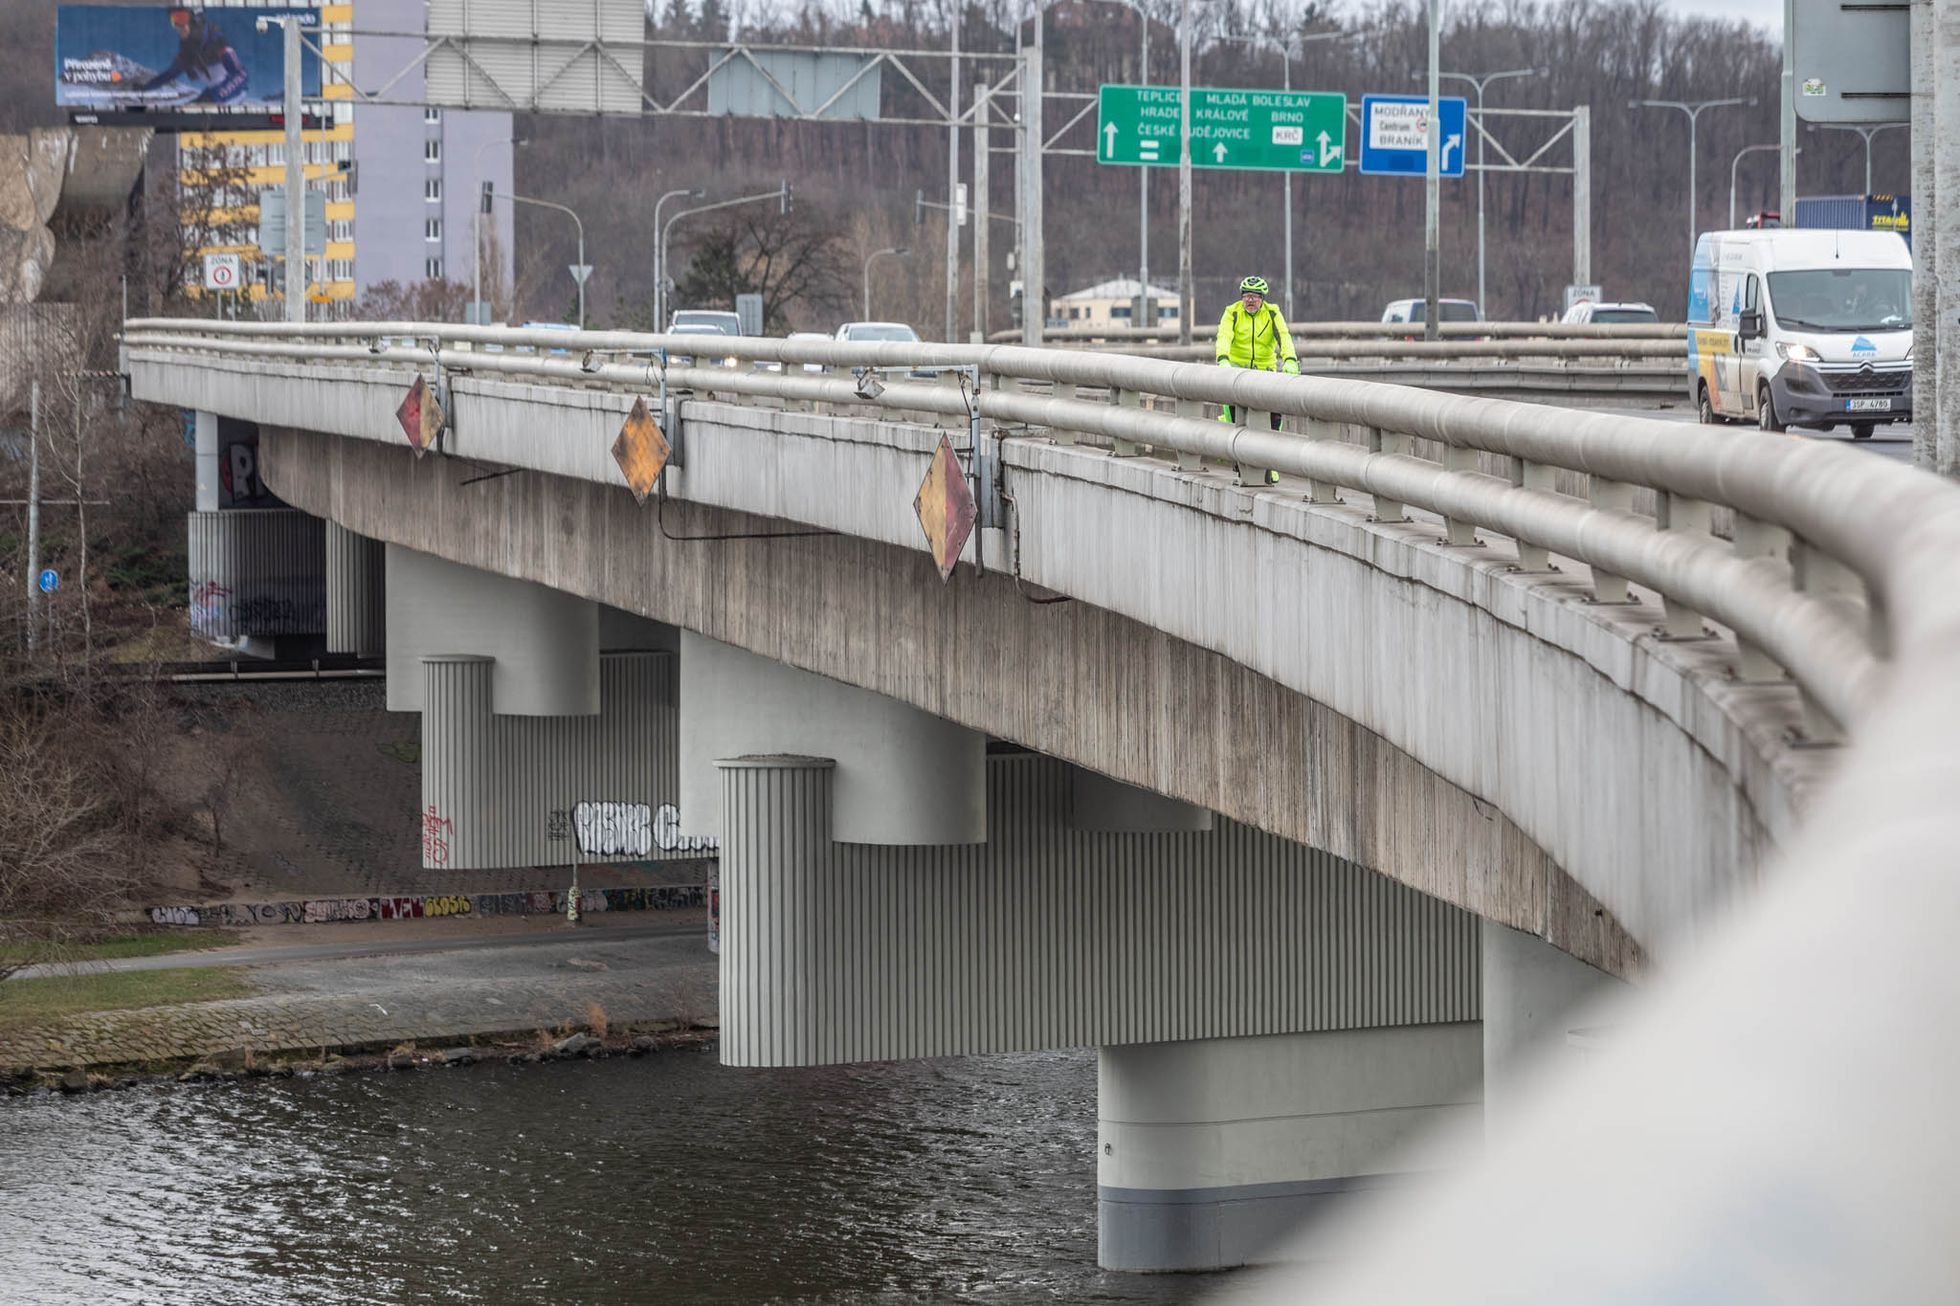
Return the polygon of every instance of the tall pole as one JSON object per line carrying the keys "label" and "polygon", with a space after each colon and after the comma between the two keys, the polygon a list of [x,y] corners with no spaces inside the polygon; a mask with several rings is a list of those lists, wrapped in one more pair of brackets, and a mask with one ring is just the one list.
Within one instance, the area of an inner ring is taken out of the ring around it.
{"label": "tall pole", "polygon": [[1937,222],[1934,63],[1933,48],[1936,36],[1933,0],[1912,0],[1909,12],[1911,95],[1911,157],[1910,192],[1920,220],[1914,223],[1912,269],[1912,306],[1914,327],[1913,424],[1913,465],[1929,470],[1935,467],[1939,407],[1937,382],[1939,351],[1942,339],[1938,311],[1939,232]]}
{"label": "tall pole", "polygon": [[[1960,277],[1953,276],[1953,251],[1960,246],[1960,83],[1960,0],[1934,0],[1935,27],[1933,44],[1934,122],[1931,142],[1935,147],[1935,206],[1932,216],[1941,264],[1936,309],[1930,320],[1943,324],[1960,318]],[[1936,383],[1939,391],[1935,422],[1935,471],[1951,478],[1960,470],[1960,361],[1945,358],[1960,335],[1941,326],[1935,347]]]}
{"label": "tall pole", "polygon": [[1739,165],[1743,158],[1752,153],[1766,151],[1778,151],[1781,147],[1780,142],[1747,145],[1737,152],[1732,160],[1728,215],[1728,229],[1735,230],[1739,184]]}
{"label": "tall pole", "polygon": [[1179,101],[1180,135],[1178,221],[1180,314],[1179,339],[1181,344],[1191,344],[1194,307],[1192,189],[1192,164],[1190,148],[1191,50],[1190,0],[1181,0],[1179,27],[1180,61],[1180,90]]}
{"label": "tall pole", "polygon": [[[577,240],[577,262],[582,271],[586,268],[583,224],[578,214],[568,206],[552,201],[517,195],[513,193],[504,197],[514,204],[527,204],[536,207],[551,209],[565,214],[571,218],[575,225]],[[578,286],[577,309],[580,330],[585,327],[585,287],[586,275],[579,275],[575,277]]]}
{"label": "tall pole", "polygon": [[951,64],[951,81],[949,95],[947,220],[945,286],[946,299],[944,340],[952,344],[958,341],[959,237],[959,219],[962,215],[959,205],[961,76],[960,5],[954,5],[950,22]]}
{"label": "tall pole", "polygon": [[[1292,174],[1290,169],[1282,173],[1284,214],[1282,235],[1284,247],[1283,273],[1284,278],[1283,313],[1290,322],[1294,316],[1294,264]],[[1283,90],[1290,92],[1290,58],[1286,47],[1283,43],[1280,48],[1282,58]]]}
{"label": "tall pole", "polygon": [[1591,285],[1593,278],[1591,264],[1592,240],[1590,176],[1591,166],[1590,105],[1578,105],[1573,110],[1573,161],[1574,285]]}
{"label": "tall pole", "polygon": [[890,255],[902,257],[909,254],[909,247],[886,247],[872,252],[864,261],[862,272],[862,302],[863,320],[871,321],[871,288],[870,273],[873,262],[879,257]]}
{"label": "tall pole", "polygon": [[1428,0],[1427,85],[1427,153],[1425,171],[1425,244],[1424,263],[1425,339],[1439,339],[1440,231],[1439,12],[1439,0]]}
{"label": "tall pole", "polygon": [[298,15],[287,15],[283,21],[284,52],[285,218],[286,320],[290,323],[305,323],[306,317],[305,224],[305,184],[301,123],[303,115],[301,64],[301,27]]}
{"label": "tall pole", "polygon": [[[1529,76],[1544,72],[1542,68],[1504,70],[1482,75],[1446,72],[1439,74],[1442,78],[1459,80],[1470,85],[1475,95],[1477,141],[1477,303],[1486,317],[1492,316],[1487,294],[1486,267],[1486,181],[1485,168],[1487,137],[1484,115],[1484,94],[1489,84],[1501,80]],[[1574,284],[1588,284],[1584,280]]]}
{"label": "tall pole", "polygon": [[1690,131],[1688,167],[1688,232],[1690,252],[1696,247],[1698,234],[1696,173],[1698,112],[1690,111],[1689,116]]}
{"label": "tall pole", "polygon": [[1024,54],[1023,89],[1023,191],[1022,274],[1024,288],[1022,333],[1024,345],[1041,345],[1046,317],[1045,284],[1043,149],[1045,142],[1043,119],[1044,75],[1044,42],[1045,10],[1040,2],[1035,6],[1034,43]]}
{"label": "tall pole", "polygon": [[[1154,327],[1157,321],[1150,309],[1149,280],[1149,198],[1151,169],[1147,166],[1138,168],[1140,201],[1139,214],[1139,286],[1134,327]],[[1139,6],[1137,10],[1142,28],[1139,80],[1144,85],[1150,85],[1149,52],[1150,22],[1148,12]]]}
{"label": "tall pole", "polygon": [[[481,218],[487,205],[481,198],[482,185],[487,179],[483,177],[481,160],[484,150],[501,143],[498,139],[492,138],[479,144],[473,155],[472,172],[477,176],[479,196],[472,213],[472,228],[474,252],[472,283],[472,303],[475,311],[481,312],[486,323],[490,315],[482,309],[481,273],[482,265],[482,245]],[[514,146],[519,142],[514,140],[510,143]]]}
{"label": "tall pole", "polygon": [[[1710,109],[1740,105],[1754,105],[1758,102],[1752,98],[1734,97],[1725,99],[1693,102],[1650,100],[1630,101],[1629,108],[1667,108],[1682,111],[1687,117],[1690,128],[1688,164],[1688,234],[1690,253],[1694,249],[1698,233],[1698,200],[1696,175],[1698,118],[1701,113]],[[1782,216],[1786,222],[1793,218],[1794,210]]]}
{"label": "tall pole", "polygon": [[1785,226],[1794,226],[1797,191],[1796,166],[1796,139],[1797,129],[1793,42],[1796,0],[1783,0],[1783,44],[1780,86],[1780,109],[1779,220]]}
{"label": "tall pole", "polygon": [[39,586],[40,490],[40,459],[39,436],[40,396],[39,381],[30,381],[30,444],[26,555],[26,586],[27,608],[26,639],[28,651],[32,653],[37,648],[41,597]]}
{"label": "tall pole", "polygon": [[984,342],[989,325],[989,301],[991,268],[989,231],[991,207],[990,187],[991,155],[989,124],[992,108],[987,83],[984,78],[976,82],[974,103],[973,224],[974,303],[973,328],[978,341]]}
{"label": "tall pole", "polygon": [[664,229],[660,221],[661,211],[668,200],[685,196],[702,197],[705,192],[701,188],[690,189],[682,188],[667,191],[657,198],[653,212],[653,222],[655,234],[654,261],[654,272],[655,280],[653,313],[654,317],[653,330],[657,333],[665,330],[665,320],[662,311],[665,306],[665,292],[664,287],[666,274]]}

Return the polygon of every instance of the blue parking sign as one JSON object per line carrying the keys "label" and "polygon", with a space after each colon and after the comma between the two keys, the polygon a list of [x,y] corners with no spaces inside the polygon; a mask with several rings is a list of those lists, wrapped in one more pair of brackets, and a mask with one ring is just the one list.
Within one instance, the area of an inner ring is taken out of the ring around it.
{"label": "blue parking sign", "polygon": [[[1422,95],[1363,95],[1362,99],[1360,170],[1363,174],[1425,176],[1427,169],[1428,98]],[[1467,101],[1462,97],[1442,97],[1437,101],[1440,119],[1439,176],[1459,178],[1464,175],[1467,143]]]}

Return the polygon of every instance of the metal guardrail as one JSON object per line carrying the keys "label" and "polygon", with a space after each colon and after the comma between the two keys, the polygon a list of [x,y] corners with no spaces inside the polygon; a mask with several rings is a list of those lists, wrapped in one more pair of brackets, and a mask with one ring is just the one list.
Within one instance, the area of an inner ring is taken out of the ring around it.
{"label": "metal guardrail", "polygon": [[[1631,582],[1663,596],[1669,636],[1701,638],[1704,617],[1727,629],[1741,677],[1794,680],[1803,693],[1811,738],[1832,742],[1873,707],[1897,664],[1960,650],[1960,593],[1948,571],[1960,551],[1960,490],[1945,482],[1853,450],[1761,434],[1445,394],[1371,382],[1273,374],[1083,350],[735,338],[716,342],[716,354],[785,365],[782,371],[667,365],[664,350],[699,351],[701,338],[404,323],[288,324],[141,320],[127,323],[125,348],[197,356],[273,359],[529,376],[547,382],[638,391],[660,386],[744,398],[823,403],[894,415],[980,416],[982,464],[998,441],[1019,434],[1105,441],[1117,456],[1171,455],[1194,470],[1205,457],[1305,478],[1310,502],[1334,502],[1341,490],[1369,494],[1377,521],[1403,521],[1410,506],[1441,517],[1451,543],[1469,544],[1483,531],[1512,540],[1521,572],[1547,572],[1553,555],[1589,565],[1597,602],[1624,602]],[[904,375],[924,368],[975,369],[977,392],[936,380]],[[797,365],[880,372],[881,386]],[[1732,539],[1713,534],[1711,508],[1733,513]],[[1246,426],[1211,419],[1208,405],[1233,404]],[[1634,487],[1653,490],[1654,513],[1635,512]],[[1585,497],[1558,491],[1560,473],[1583,479]],[[1267,413],[1279,413],[1298,429],[1267,430]]]}
{"label": "metal guardrail", "polygon": [[[1437,329],[1444,340],[1529,338],[1547,340],[1685,340],[1688,328],[1682,323],[1595,323],[1495,322],[1443,322]],[[1424,327],[1419,323],[1301,321],[1288,324],[1295,342],[1319,339],[1423,339]],[[1045,328],[1044,343],[1065,344],[1088,342],[1126,346],[1140,342],[1176,342],[1182,334],[1177,326],[1152,327]],[[990,343],[1015,343],[1022,337],[1019,330],[994,331],[988,338]],[[1194,327],[1194,337],[1211,338],[1213,328]]]}

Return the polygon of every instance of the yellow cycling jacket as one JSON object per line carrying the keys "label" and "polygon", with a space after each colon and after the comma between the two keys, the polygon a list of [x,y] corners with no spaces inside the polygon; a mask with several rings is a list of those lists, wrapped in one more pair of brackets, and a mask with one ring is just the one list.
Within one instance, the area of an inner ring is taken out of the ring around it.
{"label": "yellow cycling jacket", "polygon": [[1235,300],[1225,310],[1217,330],[1215,356],[1219,362],[1262,370],[1278,370],[1283,361],[1292,360],[1297,368],[1297,354],[1286,322],[1276,306],[1268,301],[1257,313],[1247,314],[1240,301]]}

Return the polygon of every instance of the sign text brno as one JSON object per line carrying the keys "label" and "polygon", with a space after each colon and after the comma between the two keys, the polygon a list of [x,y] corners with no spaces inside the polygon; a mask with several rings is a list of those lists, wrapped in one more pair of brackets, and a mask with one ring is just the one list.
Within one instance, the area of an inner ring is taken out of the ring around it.
{"label": "sign text brno", "polygon": [[[1194,167],[1339,173],[1344,167],[1346,152],[1346,96],[1341,93],[1194,87],[1191,91],[1191,154]],[[1097,157],[1100,163],[1139,166],[1176,166],[1180,155],[1180,90],[1176,87],[1105,84],[1099,87]]]}

